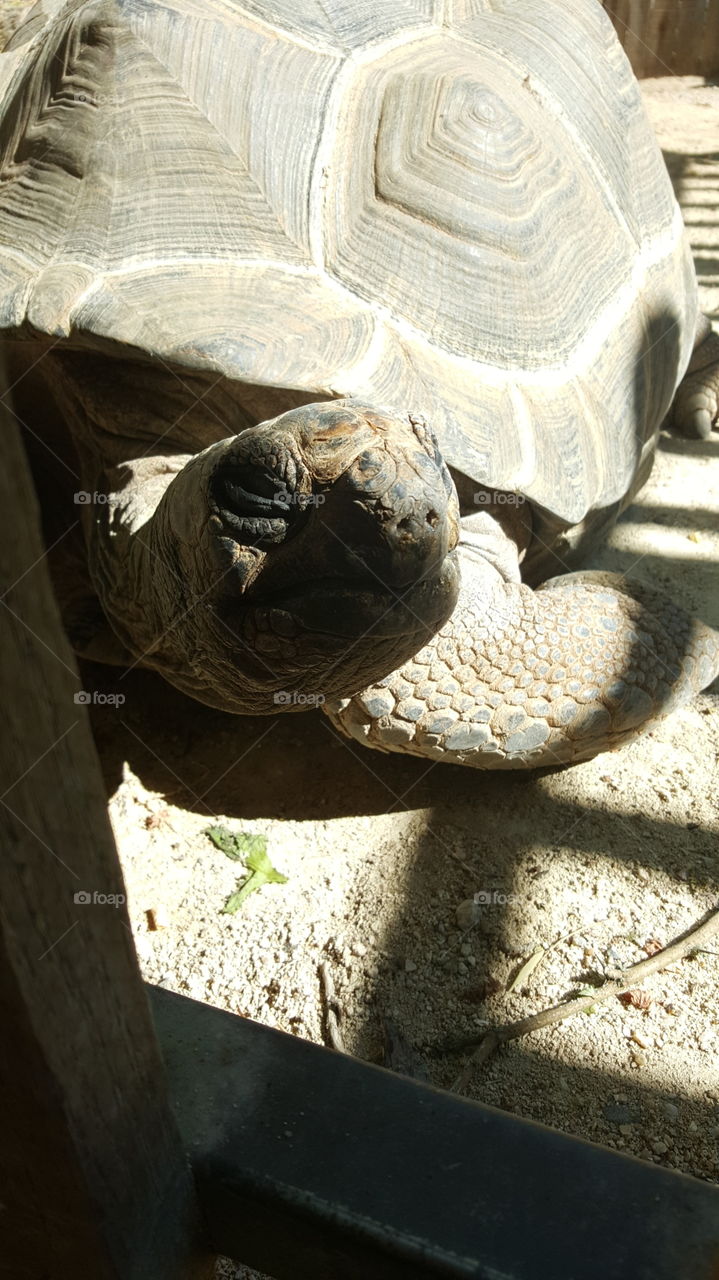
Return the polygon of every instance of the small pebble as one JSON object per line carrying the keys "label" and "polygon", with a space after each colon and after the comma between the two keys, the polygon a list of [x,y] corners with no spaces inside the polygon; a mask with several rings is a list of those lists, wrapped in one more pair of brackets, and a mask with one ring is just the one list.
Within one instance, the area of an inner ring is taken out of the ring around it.
{"label": "small pebble", "polygon": [[366,947],[363,943],[359,942],[354,942],[351,948],[352,954],[357,957],[362,957],[366,955],[367,951]]}
{"label": "small pebble", "polygon": [[679,1115],[679,1108],[674,1103],[668,1102],[664,1102],[662,1105],[662,1109],[667,1119],[675,1122]]}
{"label": "small pebble", "polygon": [[669,1149],[667,1144],[661,1140],[657,1140],[652,1143],[652,1148],[655,1154],[659,1155],[663,1155],[667,1153]]}
{"label": "small pebble", "polygon": [[404,968],[406,972],[415,972],[417,967],[415,962],[410,959],[406,959],[404,964]]}
{"label": "small pebble", "polygon": [[638,1068],[643,1068],[646,1064],[646,1055],[642,1050],[637,1049],[632,1052],[631,1056],[633,1064]]}
{"label": "small pebble", "polygon": [[456,923],[462,931],[466,931],[474,926],[479,922],[481,915],[481,909],[479,904],[475,902],[473,898],[468,898],[461,902],[456,909],[455,914]]}
{"label": "small pebble", "polygon": [[624,1123],[619,1126],[619,1132],[625,1137],[632,1135],[634,1132],[634,1125],[630,1123]]}
{"label": "small pebble", "polygon": [[460,950],[462,957],[467,958],[472,955],[472,949],[471,944],[465,943],[461,945]]}

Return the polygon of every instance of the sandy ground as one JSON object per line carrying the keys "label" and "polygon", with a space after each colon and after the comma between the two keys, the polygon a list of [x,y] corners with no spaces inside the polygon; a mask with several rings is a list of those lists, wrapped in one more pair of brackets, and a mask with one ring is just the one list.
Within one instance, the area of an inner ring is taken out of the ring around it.
{"label": "sandy ground", "polygon": [[[327,1041],[319,965],[327,961],[341,1012],[340,1029],[348,1051],[372,1062],[384,1061],[388,1018],[404,1041],[405,1069],[447,1087],[467,1058],[437,1051],[444,1041],[523,1016],[555,1002],[610,967],[642,959],[650,939],[666,943],[700,918],[717,900],[719,706],[716,692],[705,694],[632,746],[566,771],[537,775],[489,775],[364,751],[339,739],[320,712],[273,718],[236,718],[198,706],[147,673],[85,666],[84,688],[125,697],[124,705],[91,708],[141,964],[148,980],[320,1043]],[[626,1008],[617,1001],[507,1047],[472,1077],[467,1093],[475,1099],[711,1181],[719,1181],[719,1078],[717,1071],[717,944],[645,983],[649,1008]],[[657,583],[688,609],[719,627],[719,435],[700,443],[664,436],[650,483],[591,563]],[[719,91],[694,78],[644,82],[646,99],[668,159],[692,240],[706,310],[719,317]],[[212,824],[265,835],[270,860],[288,879],[251,895],[234,917],[221,913],[240,871],[205,835]],[[508,994],[508,983],[535,948],[556,944],[526,985]],[[456,908],[478,892],[488,899],[473,924]],[[238,1277],[254,1274],[220,1262],[217,1274]],[[21,5],[1,0],[0,18]]]}

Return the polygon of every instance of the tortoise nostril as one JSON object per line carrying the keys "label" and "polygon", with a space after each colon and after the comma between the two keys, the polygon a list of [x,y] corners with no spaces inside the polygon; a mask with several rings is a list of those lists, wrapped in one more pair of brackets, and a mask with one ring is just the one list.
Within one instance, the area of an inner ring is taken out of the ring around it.
{"label": "tortoise nostril", "polygon": [[[421,521],[417,518],[416,514],[409,514],[397,521],[396,527],[397,531],[402,533],[407,532],[419,535],[421,531]],[[425,513],[424,520],[431,530],[435,530],[439,524],[441,517],[435,509],[431,508]]]}

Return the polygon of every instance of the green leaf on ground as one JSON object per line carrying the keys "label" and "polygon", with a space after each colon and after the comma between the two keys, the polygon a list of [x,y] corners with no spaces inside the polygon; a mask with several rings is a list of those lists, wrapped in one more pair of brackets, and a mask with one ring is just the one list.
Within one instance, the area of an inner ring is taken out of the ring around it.
{"label": "green leaf on ground", "polygon": [[[598,988],[590,986],[585,986],[576,990],[575,998],[582,998],[595,995]],[[598,1012],[600,1006],[593,1004],[584,1009],[584,1013],[589,1015]]]}
{"label": "green leaf on ground", "polygon": [[219,849],[233,861],[243,861],[249,874],[238,886],[226,901],[222,909],[223,914],[235,914],[249,895],[269,883],[286,883],[288,878],[273,867],[266,852],[267,844],[265,836],[249,833],[233,833],[223,826],[208,828],[206,834]]}
{"label": "green leaf on ground", "polygon": [[245,861],[252,853],[266,851],[266,839],[263,835],[244,832],[234,833],[224,826],[215,826],[207,829],[206,834],[219,849],[229,858],[234,861]]}

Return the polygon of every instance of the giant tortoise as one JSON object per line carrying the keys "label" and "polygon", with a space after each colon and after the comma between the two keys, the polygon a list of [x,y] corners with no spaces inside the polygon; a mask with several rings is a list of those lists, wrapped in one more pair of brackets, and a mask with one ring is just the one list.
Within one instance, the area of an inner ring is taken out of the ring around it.
{"label": "giant tortoise", "polygon": [[710,681],[719,669],[719,637],[646,585],[574,569],[647,478],[659,430],[672,406],[676,427],[701,436],[716,421],[719,344],[699,315],[695,279],[677,204],[626,59],[598,0],[131,0],[41,0],[1,58],[0,322],[15,390],[34,386],[32,433],[47,440],[52,422],[69,427],[93,598],[73,614],[70,630],[80,652],[153,668],[184,692],[226,711],[257,713],[322,704],[342,731],[370,746],[487,768],[548,765],[582,760],[622,742]]}

